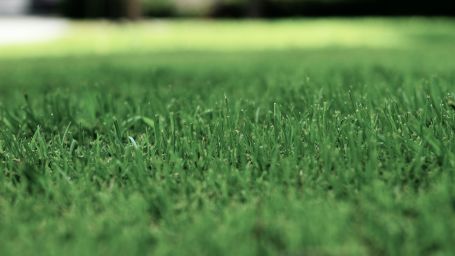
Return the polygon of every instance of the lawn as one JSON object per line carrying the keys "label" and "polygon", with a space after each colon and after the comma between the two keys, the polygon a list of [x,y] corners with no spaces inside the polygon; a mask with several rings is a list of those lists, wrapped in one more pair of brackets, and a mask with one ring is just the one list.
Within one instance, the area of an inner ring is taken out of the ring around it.
{"label": "lawn", "polygon": [[67,35],[56,41],[34,45],[0,46],[0,255],[430,255],[453,255],[455,251],[455,22],[449,19],[402,19],[353,19],[254,21],[150,21],[137,24],[112,24],[105,22],[75,22]]}

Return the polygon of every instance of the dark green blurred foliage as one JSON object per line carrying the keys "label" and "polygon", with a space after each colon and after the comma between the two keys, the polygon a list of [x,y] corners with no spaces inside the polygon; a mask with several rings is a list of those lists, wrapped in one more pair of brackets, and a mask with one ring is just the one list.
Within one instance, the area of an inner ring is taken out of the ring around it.
{"label": "dark green blurred foliage", "polygon": [[176,14],[175,7],[174,3],[170,0],[142,0],[142,7],[144,16],[151,16],[158,17],[173,16]]}
{"label": "dark green blurred foliage", "polygon": [[125,9],[124,1],[120,0],[65,0],[62,4],[62,10],[64,15],[73,18],[98,18],[102,17],[109,18],[119,18],[125,15],[124,9]]}
{"label": "dark green blurred foliage", "polygon": [[308,16],[369,16],[373,15],[388,16],[410,15],[449,16],[455,15],[455,10],[451,1],[443,0],[426,1],[422,0],[201,0],[201,1],[214,3],[212,11],[210,15],[214,16],[249,17],[253,17],[257,16],[264,17]]}
{"label": "dark green blurred foliage", "polygon": [[455,14],[455,10],[449,1],[443,0],[435,0],[430,2],[421,0],[62,0],[64,15],[75,18],[96,18],[100,17],[113,18],[131,17],[131,4],[135,5],[144,17],[170,17],[183,16],[212,17],[276,17],[299,16],[355,16],[378,15],[384,16],[409,15],[442,15],[449,16]]}

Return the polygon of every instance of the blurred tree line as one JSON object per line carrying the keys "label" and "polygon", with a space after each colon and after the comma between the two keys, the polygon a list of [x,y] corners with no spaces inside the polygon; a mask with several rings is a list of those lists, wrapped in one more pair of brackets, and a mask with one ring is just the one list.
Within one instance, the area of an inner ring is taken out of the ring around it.
{"label": "blurred tree line", "polygon": [[442,0],[425,1],[421,0],[61,0],[62,9],[65,15],[74,18],[97,18],[102,17],[115,19],[120,18],[136,19],[142,17],[168,17],[187,16],[210,17],[275,17],[298,16],[350,16],[373,15],[438,15],[453,16],[455,12],[452,1]]}

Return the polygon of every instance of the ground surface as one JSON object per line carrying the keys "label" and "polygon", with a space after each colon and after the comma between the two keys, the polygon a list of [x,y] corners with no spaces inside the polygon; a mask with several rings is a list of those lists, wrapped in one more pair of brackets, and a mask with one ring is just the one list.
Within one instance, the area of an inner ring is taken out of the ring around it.
{"label": "ground surface", "polygon": [[[71,37],[49,44],[0,48],[0,255],[142,255],[146,254],[167,255],[449,255],[455,253],[455,200],[454,181],[455,159],[455,22],[447,20],[398,19],[394,20],[334,20],[231,23],[169,22],[117,25],[103,23],[77,24]],[[169,30],[159,41],[149,27]],[[222,30],[223,34],[214,36],[215,30]]]}

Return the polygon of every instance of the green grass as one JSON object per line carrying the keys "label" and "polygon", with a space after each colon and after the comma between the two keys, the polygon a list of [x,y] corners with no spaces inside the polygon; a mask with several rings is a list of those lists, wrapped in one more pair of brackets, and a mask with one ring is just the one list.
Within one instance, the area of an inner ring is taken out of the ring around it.
{"label": "green grass", "polygon": [[[278,25],[289,30],[269,41],[248,39],[245,48],[241,47],[243,39],[258,26],[267,34],[267,23],[247,21],[239,24],[227,22],[202,24],[193,38],[188,32],[188,41],[204,38],[190,48],[183,46],[179,32],[170,37],[162,46],[143,44],[134,48],[121,42],[132,33],[115,26],[103,33],[114,42],[105,45],[106,51],[95,55],[87,41],[97,42],[88,26],[71,38],[36,46],[4,47],[0,59],[0,255],[355,255],[452,255],[455,251],[455,142],[455,39],[455,23],[451,20],[400,19],[396,20],[350,20],[314,21],[283,21]],[[347,46],[334,37],[317,39],[321,43],[292,43],[300,25],[304,26],[309,22],[324,23],[326,27],[338,32],[337,25],[353,34],[366,24],[380,24],[384,31],[395,31],[398,44],[365,35]],[[219,26],[237,37],[234,44],[211,44],[212,31]],[[198,22],[177,22],[170,25],[190,29]],[[146,24],[137,26],[137,36],[147,36]],[[78,40],[85,30],[88,35],[84,43]]]}
{"label": "green grass", "polygon": [[331,47],[388,49],[415,49],[419,47],[436,44],[451,45],[455,39],[452,20],[440,19],[383,19],[361,18],[353,20],[352,19],[315,19],[260,21],[251,20],[239,22],[226,20],[214,22],[209,20],[179,20],[175,21],[161,20],[144,21],[137,23],[115,23],[87,21],[70,24],[68,32],[63,37],[51,42],[30,45],[15,45],[1,48],[0,57],[8,57],[12,58],[52,56],[105,55],[123,53],[131,54],[161,52],[166,51],[204,51],[243,52],[263,50],[316,49]]}

